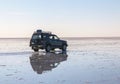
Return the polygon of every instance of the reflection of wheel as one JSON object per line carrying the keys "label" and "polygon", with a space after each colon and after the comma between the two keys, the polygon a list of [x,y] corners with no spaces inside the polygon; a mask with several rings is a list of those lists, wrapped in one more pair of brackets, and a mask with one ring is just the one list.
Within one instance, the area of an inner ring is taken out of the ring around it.
{"label": "reflection of wheel", "polygon": [[47,45],[46,50],[45,48],[46,52],[50,52],[51,48],[50,45]]}
{"label": "reflection of wheel", "polygon": [[62,47],[62,51],[66,51],[67,47],[68,46],[64,45]]}
{"label": "reflection of wheel", "polygon": [[34,49],[35,52],[38,52],[39,49]]}

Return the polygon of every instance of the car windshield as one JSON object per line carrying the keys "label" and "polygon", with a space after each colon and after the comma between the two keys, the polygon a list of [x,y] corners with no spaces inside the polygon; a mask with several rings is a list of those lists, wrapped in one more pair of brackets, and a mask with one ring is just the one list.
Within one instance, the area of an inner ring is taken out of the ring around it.
{"label": "car windshield", "polygon": [[32,36],[32,39],[41,39],[41,35],[36,35],[36,34]]}

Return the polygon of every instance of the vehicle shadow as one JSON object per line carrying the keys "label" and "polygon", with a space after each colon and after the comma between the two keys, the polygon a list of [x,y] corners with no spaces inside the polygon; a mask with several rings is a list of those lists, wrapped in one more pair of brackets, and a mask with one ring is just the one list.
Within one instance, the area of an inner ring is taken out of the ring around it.
{"label": "vehicle shadow", "polygon": [[52,69],[57,67],[60,63],[61,62],[68,60],[67,59],[67,54],[63,53],[65,54],[59,53],[55,54],[57,53],[41,53],[37,52],[39,53],[33,53],[32,56],[28,57],[30,58],[30,63],[32,67],[33,70],[38,74],[42,74],[44,72],[52,70]]}

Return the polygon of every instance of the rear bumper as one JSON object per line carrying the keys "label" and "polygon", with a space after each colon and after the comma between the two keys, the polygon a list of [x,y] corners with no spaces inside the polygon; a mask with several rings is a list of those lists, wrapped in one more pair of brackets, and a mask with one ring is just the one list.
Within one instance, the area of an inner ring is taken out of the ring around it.
{"label": "rear bumper", "polygon": [[29,46],[33,49],[37,49],[35,48],[40,49],[44,49],[44,46],[42,45],[31,45]]}

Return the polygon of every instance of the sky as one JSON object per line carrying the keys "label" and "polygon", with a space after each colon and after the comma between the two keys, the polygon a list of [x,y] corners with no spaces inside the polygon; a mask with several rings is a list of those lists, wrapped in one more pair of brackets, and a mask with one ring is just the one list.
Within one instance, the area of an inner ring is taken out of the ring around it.
{"label": "sky", "polygon": [[20,37],[18,38],[25,37],[31,37],[32,34],[35,30],[40,29],[44,30],[45,31],[50,31],[56,34],[60,37],[116,37],[120,36],[120,0],[0,0],[0,38],[15,38]]}

